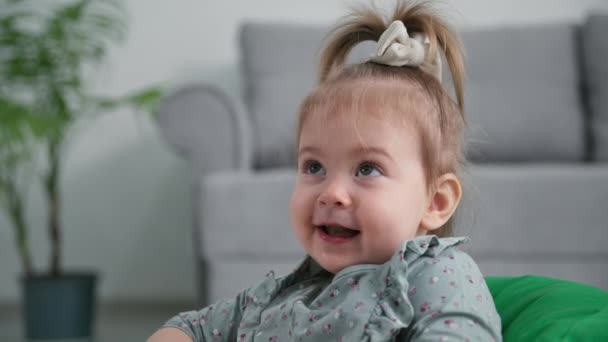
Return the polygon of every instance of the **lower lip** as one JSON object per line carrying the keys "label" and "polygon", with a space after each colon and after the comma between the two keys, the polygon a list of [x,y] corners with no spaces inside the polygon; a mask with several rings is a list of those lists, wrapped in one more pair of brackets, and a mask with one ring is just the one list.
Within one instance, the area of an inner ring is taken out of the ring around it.
{"label": "lower lip", "polygon": [[351,241],[359,235],[359,234],[356,235],[352,237],[345,237],[331,236],[326,233],[325,232],[322,228],[317,227],[316,229],[318,232],[322,240],[326,241],[333,244],[342,244]]}

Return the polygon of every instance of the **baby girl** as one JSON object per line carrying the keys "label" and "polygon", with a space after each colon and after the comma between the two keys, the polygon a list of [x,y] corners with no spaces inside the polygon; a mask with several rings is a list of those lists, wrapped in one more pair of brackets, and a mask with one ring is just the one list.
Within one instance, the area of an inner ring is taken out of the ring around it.
{"label": "baby girl", "polygon": [[[399,2],[388,21],[370,8],[358,8],[331,32],[320,60],[320,83],[303,101],[299,110],[297,132],[297,176],[291,200],[290,212],[294,233],[308,255],[291,274],[277,278],[272,272],[258,285],[244,290],[235,296],[196,311],[184,312],[172,318],[150,338],[150,342],[171,341],[502,341],[500,320],[481,272],[470,256],[457,248],[466,238],[452,237],[454,216],[462,196],[461,173],[466,164],[463,149],[463,130],[466,125],[463,112],[463,60],[458,36],[427,4]],[[346,58],[354,45],[369,40],[377,42],[377,48],[370,60],[357,64],[346,64]],[[454,100],[442,84],[442,59],[447,62],[455,90]]]}

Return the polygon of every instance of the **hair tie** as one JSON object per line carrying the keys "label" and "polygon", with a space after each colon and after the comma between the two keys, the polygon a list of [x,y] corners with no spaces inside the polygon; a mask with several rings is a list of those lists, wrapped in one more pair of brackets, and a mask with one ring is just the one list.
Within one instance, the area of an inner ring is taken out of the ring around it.
{"label": "hair tie", "polygon": [[[394,20],[382,34],[378,41],[376,52],[372,56],[371,61],[377,63],[392,66],[413,66],[420,67],[425,61],[428,50],[429,40],[427,36],[422,33],[415,33],[410,37],[403,22],[399,20]],[[439,80],[441,80],[441,60],[438,53],[434,60],[431,73]]]}

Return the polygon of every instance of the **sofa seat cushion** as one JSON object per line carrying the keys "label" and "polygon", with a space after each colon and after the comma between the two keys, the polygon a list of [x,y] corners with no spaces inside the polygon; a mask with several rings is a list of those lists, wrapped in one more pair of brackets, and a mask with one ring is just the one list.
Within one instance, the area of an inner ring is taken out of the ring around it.
{"label": "sofa seat cushion", "polygon": [[[600,270],[608,268],[606,225],[608,221],[608,210],[604,207],[608,201],[608,167],[600,166],[528,164],[524,166],[474,165],[470,171],[470,178],[465,178],[465,198],[462,203],[462,212],[458,215],[456,235],[471,236],[472,243],[465,249],[477,260],[486,275],[510,275],[530,273],[582,281],[608,289],[608,275]],[[266,262],[270,266],[278,260],[296,260],[304,256],[304,251],[293,234],[289,217],[289,202],[295,179],[295,169],[286,168],[260,172],[226,172],[210,174],[199,181],[198,217],[201,229],[198,235],[200,257],[205,260],[253,260]]]}

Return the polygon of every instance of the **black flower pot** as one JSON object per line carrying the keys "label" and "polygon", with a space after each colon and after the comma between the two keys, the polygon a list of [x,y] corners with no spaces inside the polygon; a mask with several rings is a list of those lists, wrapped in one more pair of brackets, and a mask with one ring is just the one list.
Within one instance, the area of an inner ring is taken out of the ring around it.
{"label": "black flower pot", "polygon": [[67,273],[58,277],[44,276],[32,276],[22,278],[22,294],[25,329],[27,339],[55,339],[86,338],[92,336],[92,330],[96,300],[96,291],[97,275],[93,273]]}

